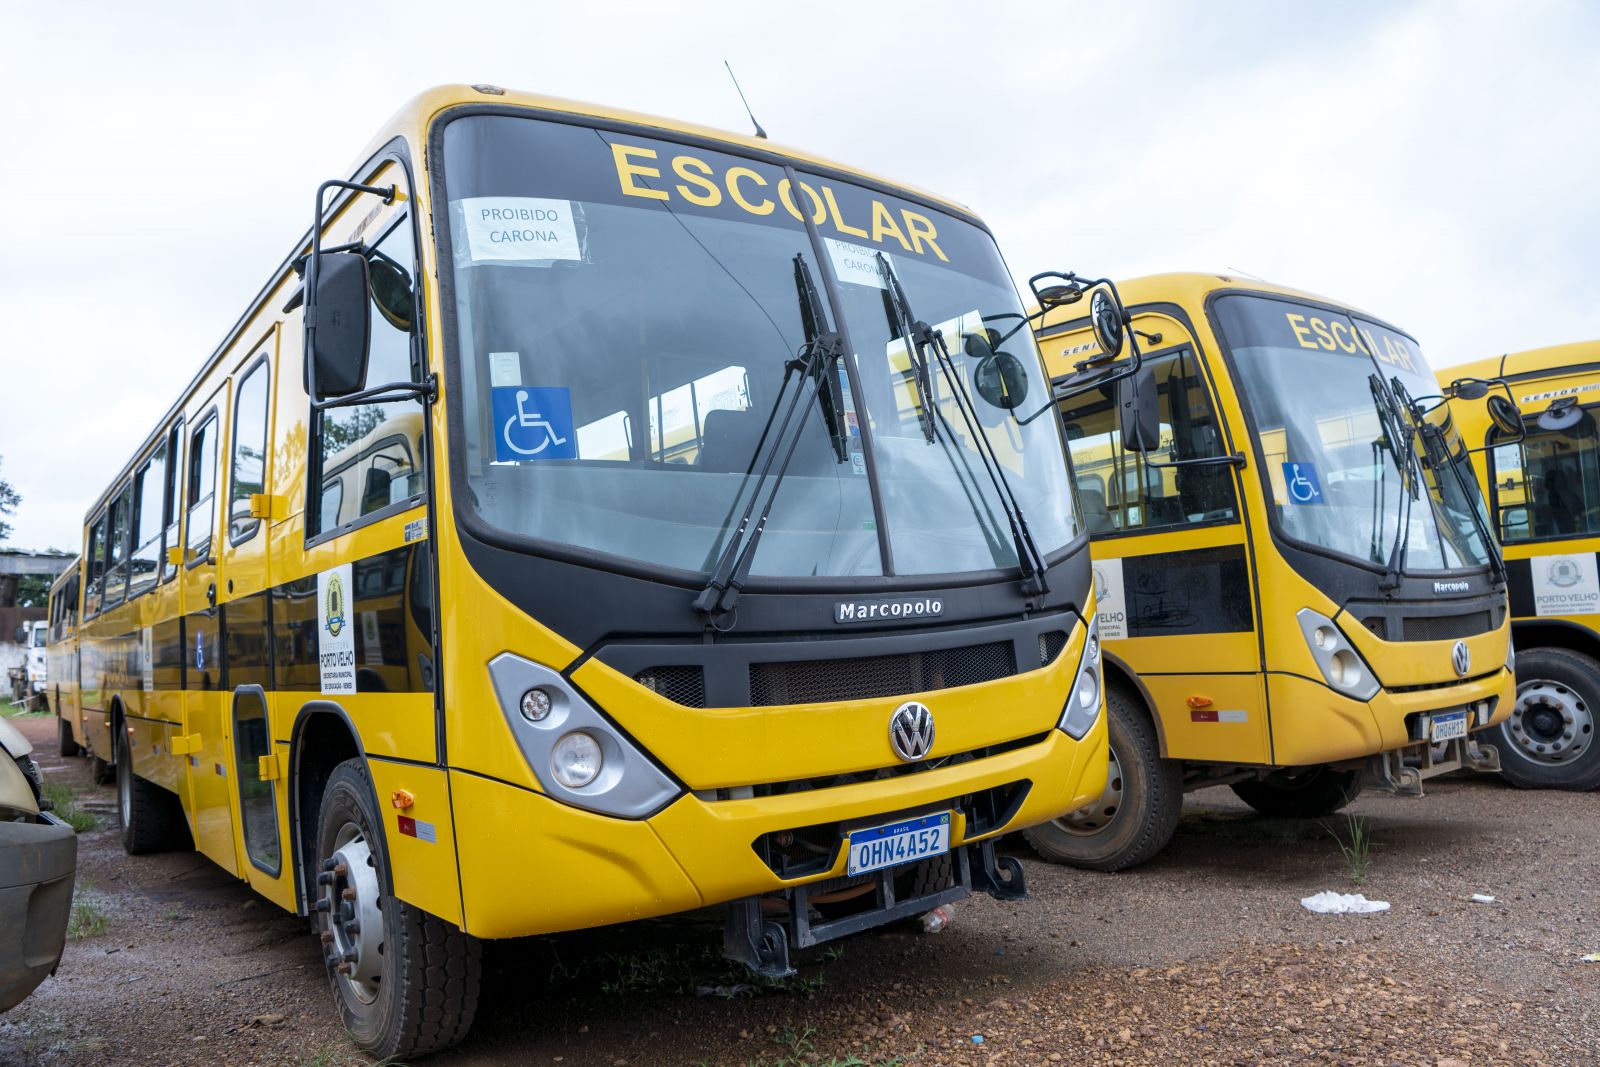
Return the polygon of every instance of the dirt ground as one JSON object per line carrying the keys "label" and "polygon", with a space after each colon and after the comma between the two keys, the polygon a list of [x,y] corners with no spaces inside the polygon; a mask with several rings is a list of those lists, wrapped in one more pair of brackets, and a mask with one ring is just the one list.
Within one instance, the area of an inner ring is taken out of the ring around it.
{"label": "dirt ground", "polygon": [[[1039,863],[1021,844],[1031,898],[1011,904],[976,898],[955,905],[952,925],[935,935],[904,927],[870,934],[816,954],[782,988],[746,989],[747,977],[716,958],[717,924],[697,917],[488,947],[485,998],[468,1044],[430,1064],[733,1064],[790,1067],[810,1065],[1311,1063],[1315,1064],[1600,1064],[1600,965],[1580,958],[1600,948],[1600,794],[1522,793],[1488,778],[1434,782],[1420,802],[1370,794],[1353,805],[1373,835],[1371,870],[1357,886],[1333,835],[1347,825],[1258,819],[1222,788],[1191,795],[1174,842],[1158,859],[1133,872],[1102,876]],[[0,1064],[337,1064],[366,1062],[342,1039],[313,940],[302,923],[260,900],[194,853],[126,858],[114,829],[113,791],[91,786],[85,761],[53,758],[53,718],[18,720],[39,747],[48,780],[81,785],[80,808],[99,813],[99,826],[80,836],[80,933],[69,945],[57,975],[0,1020]],[[1368,916],[1313,916],[1298,901],[1325,888],[1391,901],[1390,912]],[[1472,893],[1493,894],[1494,904],[1470,903]]]}

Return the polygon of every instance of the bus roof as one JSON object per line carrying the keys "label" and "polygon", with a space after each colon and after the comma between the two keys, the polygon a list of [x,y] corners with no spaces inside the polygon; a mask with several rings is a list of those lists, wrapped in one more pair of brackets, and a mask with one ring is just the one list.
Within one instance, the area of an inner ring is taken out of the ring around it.
{"label": "bus roof", "polygon": [[1600,365],[1600,340],[1595,340],[1557,345],[1510,353],[1444,368],[1439,373],[1454,378],[1473,377],[1482,378],[1527,378],[1556,377],[1586,365]]}
{"label": "bus roof", "polygon": [[[424,137],[435,118],[448,109],[475,104],[530,109],[653,128],[661,131],[718,141],[749,152],[781,156],[910,194],[981,224],[966,206],[904,183],[892,181],[823,157],[756,137],[632,111],[484,85],[448,84],[427,89],[407,101],[381,128],[342,176],[360,181],[369,162],[396,137],[406,137],[415,153],[426,153]],[[300,256],[310,248],[311,234],[309,226],[210,354],[126,462],[105,485],[84,514],[84,525],[89,523],[152,448],[188,399],[226,354]],[[330,218],[342,201],[336,198],[327,205]]]}
{"label": "bus roof", "polygon": [[[1193,305],[1202,305],[1209,294],[1217,291],[1239,289],[1334,305],[1385,322],[1382,318],[1350,304],[1305,291],[1255,278],[1216,273],[1196,272],[1169,272],[1114,280],[1121,298],[1128,307],[1166,301],[1183,300]],[[1085,316],[1087,309],[1069,305],[1046,316],[1040,323],[1041,327],[1063,324]]]}

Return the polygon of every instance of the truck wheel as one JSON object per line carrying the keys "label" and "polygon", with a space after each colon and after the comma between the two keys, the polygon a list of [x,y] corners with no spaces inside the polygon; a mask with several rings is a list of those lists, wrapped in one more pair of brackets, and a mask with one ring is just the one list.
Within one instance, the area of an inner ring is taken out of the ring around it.
{"label": "truck wheel", "polygon": [[59,755],[64,758],[76,757],[82,755],[82,749],[76,742],[73,736],[71,725],[66,719],[60,717],[58,721],[59,741]]}
{"label": "truck wheel", "polygon": [[383,1062],[420,1056],[451,1047],[464,1038],[476,1012],[481,976],[481,943],[446,921],[403,902],[393,895],[393,881],[373,786],[364,760],[351,758],[334,769],[325,788],[319,818],[314,918],[324,946],[326,968],[344,1024],[356,1045]]}
{"label": "truck wheel", "polygon": [[188,826],[177,795],[135,774],[126,735],[119,727],[115,740],[118,750],[114,771],[117,787],[118,812],[125,851],[131,856],[192,847]]}
{"label": "truck wheel", "polygon": [[1600,740],[1596,735],[1596,720],[1600,707],[1600,664],[1594,657],[1560,648],[1538,648],[1518,653],[1516,665],[1517,687],[1516,703],[1509,718],[1482,735],[1500,751],[1502,776],[1514,785],[1524,788],[1555,788],[1579,792],[1600,786]]}
{"label": "truck wheel", "polygon": [[1260,814],[1276,818],[1317,818],[1337,812],[1353,801],[1365,787],[1363,771],[1333,771],[1327,765],[1278,771],[1263,779],[1235,783],[1230,787],[1237,796]]}
{"label": "truck wheel", "polygon": [[1164,848],[1175,830],[1182,804],[1183,778],[1181,762],[1161,758],[1155,728],[1141,705],[1115,687],[1106,689],[1110,765],[1106,789],[1095,802],[1050,822],[1023,831],[1025,837],[1042,859],[1098,871],[1121,871],[1143,862]]}

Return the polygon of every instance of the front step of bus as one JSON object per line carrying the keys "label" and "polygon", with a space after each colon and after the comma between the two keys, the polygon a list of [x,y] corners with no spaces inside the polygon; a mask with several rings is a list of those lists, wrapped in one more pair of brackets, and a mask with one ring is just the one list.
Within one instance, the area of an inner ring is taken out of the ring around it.
{"label": "front step of bus", "polygon": [[1005,901],[1026,896],[1023,869],[1014,857],[998,856],[990,839],[912,864],[889,868],[853,878],[843,877],[795,887],[776,893],[740,899],[729,904],[724,935],[724,956],[744,964],[763,978],[781,978],[795,973],[790,963],[791,950],[803,949],[899,920],[911,918],[980,890]]}
{"label": "front step of bus", "polygon": [[1438,743],[1422,743],[1374,755],[1368,761],[1368,781],[1371,786],[1402,796],[1419,797],[1423,795],[1422,781],[1461,769],[1493,774],[1500,770],[1499,752],[1493,745],[1476,741],[1471,736]]}

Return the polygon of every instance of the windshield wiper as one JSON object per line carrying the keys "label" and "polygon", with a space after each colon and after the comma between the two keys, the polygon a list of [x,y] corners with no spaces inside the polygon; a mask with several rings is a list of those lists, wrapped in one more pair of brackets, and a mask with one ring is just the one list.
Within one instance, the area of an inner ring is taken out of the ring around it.
{"label": "windshield wiper", "polygon": [[1048,592],[1045,561],[1028,527],[1024,513],[1012,490],[1004,469],[980,423],[971,396],[954,364],[941,332],[915,317],[905,293],[888,259],[880,252],[877,257],[886,295],[902,328],[919,390],[926,435],[931,443],[934,439],[934,418],[944,418],[933,403],[927,353],[931,351],[949,386],[966,429],[990,479],[1011,530],[1024,595],[1042,595]]}
{"label": "windshield wiper", "polygon": [[1395,543],[1390,547],[1384,576],[1379,587],[1390,591],[1400,585],[1409,543],[1410,515],[1411,502],[1419,493],[1418,478],[1415,466],[1415,451],[1410,422],[1402,428],[1400,415],[1396,408],[1396,400],[1379,374],[1369,374],[1369,385],[1383,432],[1388,441],[1390,453],[1400,477],[1400,506]]}
{"label": "windshield wiper", "polygon": [[[1392,380],[1392,390],[1402,410],[1409,418],[1414,433],[1421,438],[1422,446],[1418,458],[1420,463],[1438,479],[1447,467],[1471,518],[1473,528],[1485,546],[1493,582],[1503,585],[1507,580],[1504,564],[1487,523],[1477,507],[1473,506],[1472,492],[1457,460],[1452,456],[1442,428],[1429,421],[1418,400],[1412,397],[1397,375]],[[1443,507],[1443,494],[1441,485],[1440,503]],[[1441,514],[1438,519],[1442,522],[1447,518]]]}
{"label": "windshield wiper", "polygon": [[[849,461],[849,442],[845,416],[839,361],[835,358],[825,369],[825,379],[819,380],[820,404],[838,462],[844,463]],[[830,329],[825,308],[803,253],[794,257],[795,280],[800,302],[802,322],[807,345],[815,345],[824,337],[831,336],[838,340],[839,336]]]}
{"label": "windshield wiper", "polygon": [[[819,330],[785,366],[785,374],[746,473],[747,481],[761,453],[791,377],[798,372],[798,386],[790,397],[737,527],[728,539],[707,582],[692,604],[695,611],[711,619],[733,610],[748,579],[754,556],[778,492],[812,411],[826,392],[838,388],[838,365],[845,352],[842,335],[830,329],[820,301],[807,302],[817,294],[805,285],[810,276],[802,255],[795,256],[797,282],[801,282],[802,312],[809,332]],[[834,409],[842,432],[842,399]],[[767,496],[758,516],[755,510],[765,488]],[[814,381],[814,388],[807,394],[806,381]],[[841,463],[849,457],[847,451],[839,453]],[[838,434],[834,434],[838,453]]]}

